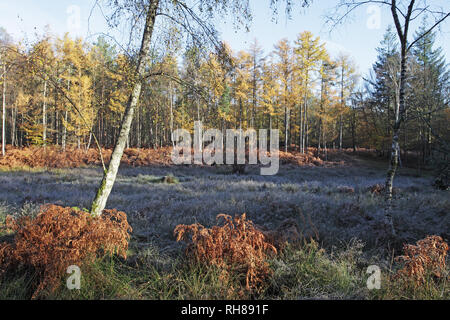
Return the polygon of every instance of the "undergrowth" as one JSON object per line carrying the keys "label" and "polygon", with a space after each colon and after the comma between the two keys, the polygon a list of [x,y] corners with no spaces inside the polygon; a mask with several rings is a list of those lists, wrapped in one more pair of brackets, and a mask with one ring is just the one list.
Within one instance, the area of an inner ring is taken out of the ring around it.
{"label": "undergrowth", "polygon": [[403,255],[399,256],[394,259],[397,263],[396,270],[387,273],[383,280],[385,284],[380,292],[374,292],[374,298],[391,299],[450,299],[450,269],[446,262],[447,258],[448,245],[441,237],[434,235],[418,241],[415,245],[405,244],[403,248]]}
{"label": "undergrowth", "polygon": [[192,242],[188,245],[187,253],[201,263],[212,264],[222,269],[222,277],[224,281],[228,281],[230,273],[245,275],[245,286],[248,291],[258,290],[260,286],[271,273],[267,260],[271,254],[277,254],[277,250],[274,245],[268,242],[265,235],[254,226],[253,222],[247,219],[245,214],[233,218],[228,215],[221,214],[217,216],[218,220],[223,219],[225,223],[221,226],[215,226],[209,229],[197,223],[189,226],[185,225],[181,225],[177,226],[174,232],[178,241],[184,240],[189,241],[188,235],[192,233]]}
{"label": "undergrowth", "polygon": [[266,296],[272,299],[283,299],[287,300],[308,299],[362,299],[366,295],[363,271],[358,266],[358,262],[361,257],[362,243],[356,241],[347,248],[341,250],[333,255],[328,253],[320,246],[318,242],[312,240],[301,245],[294,245],[288,244],[281,254],[270,262],[274,271],[266,290]]}
{"label": "undergrowth", "polygon": [[[430,236],[412,245],[405,245],[403,254],[393,259],[390,268],[381,262],[381,289],[369,291],[366,286],[368,261],[363,251],[364,245],[360,240],[353,240],[340,247],[326,250],[316,240],[289,242],[274,246],[272,237],[268,237],[244,215],[233,218],[226,215],[219,215],[220,224],[209,228],[198,225],[180,225],[175,230],[176,239],[188,241],[188,251],[177,250],[171,253],[162,253],[157,244],[132,241],[128,248],[129,228],[125,214],[115,211],[108,211],[99,219],[90,217],[88,213],[72,208],[49,206],[43,208],[37,216],[17,215],[15,219],[8,218],[8,225],[10,229],[9,240],[0,246],[3,272],[0,278],[0,299],[117,299],[194,300],[215,299],[225,300],[248,299],[412,299],[450,299],[449,274],[447,259],[448,246],[440,237]],[[81,267],[81,290],[69,290],[66,286],[66,267],[72,263]],[[122,258],[128,253],[127,259]]]}
{"label": "undergrowth", "polygon": [[[101,160],[97,149],[91,148],[87,150],[73,147],[69,147],[64,150],[59,146],[34,146],[18,148],[7,145],[5,156],[0,158],[0,170],[10,170],[16,168],[26,169],[43,168],[76,168],[90,165],[101,166]],[[171,159],[172,147],[164,147],[159,149],[145,148],[130,148],[125,150],[120,164],[134,167],[160,165],[165,166],[174,164]],[[309,148],[307,153],[303,154],[297,151],[285,152],[280,151],[280,160],[282,164],[288,164],[302,166],[325,166],[339,164],[343,164],[352,160],[343,153],[334,152],[334,157],[332,161],[325,161],[319,157],[315,156],[316,150],[313,148]],[[102,148],[102,155],[105,162],[109,162],[112,154],[112,149]]]}
{"label": "undergrowth", "polygon": [[53,205],[43,206],[41,211],[36,217],[22,216],[15,218],[8,216],[6,220],[6,228],[14,232],[13,241],[0,243],[0,277],[20,268],[29,268],[36,276],[35,287],[32,298],[38,298],[43,288],[52,291],[56,288],[61,277],[69,266],[74,265],[80,266],[86,263],[90,263],[103,256],[117,254],[125,258],[131,230],[125,213],[114,210],[107,210],[98,218],[92,217],[89,213],[71,208],[65,208]]}

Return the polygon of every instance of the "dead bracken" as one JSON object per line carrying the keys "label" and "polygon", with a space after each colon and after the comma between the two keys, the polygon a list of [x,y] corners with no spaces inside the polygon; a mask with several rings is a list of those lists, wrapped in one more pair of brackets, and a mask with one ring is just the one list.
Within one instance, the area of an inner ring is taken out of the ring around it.
{"label": "dead bracken", "polygon": [[[214,226],[209,229],[199,224],[187,225],[178,225],[174,231],[177,241],[184,240],[190,242],[187,250],[187,254],[201,262],[214,265],[224,270],[226,275],[232,272],[236,272],[245,274],[246,282],[246,289],[250,291],[257,289],[263,282],[265,278],[271,274],[267,259],[272,254],[277,254],[277,250],[272,244],[268,242],[265,235],[254,226],[253,222],[246,219],[246,213],[233,219],[230,215],[221,214],[217,216],[218,220],[223,219],[225,225],[219,226]],[[192,241],[189,241],[188,234],[192,234]]]}
{"label": "dead bracken", "polygon": [[78,266],[109,254],[117,254],[125,258],[130,237],[131,228],[128,223],[126,213],[115,210],[107,210],[99,217],[93,217],[89,213],[71,208],[65,208],[54,205],[43,206],[39,214],[34,219],[27,216],[15,219],[9,215],[7,219],[7,228],[14,232],[14,241],[10,243],[0,243],[0,275],[9,270],[21,266],[30,267],[37,273],[38,282],[32,298],[37,298],[44,289],[52,291],[57,288],[61,277],[69,266],[74,265]]}
{"label": "dead bracken", "polygon": [[404,255],[397,257],[396,261],[403,263],[403,268],[397,271],[396,277],[403,279],[413,280],[416,287],[426,282],[426,276],[431,275],[437,278],[446,277],[446,260],[447,252],[449,249],[448,245],[440,236],[432,235],[433,236],[428,236],[424,239],[417,241],[416,245],[407,244],[403,246]]}

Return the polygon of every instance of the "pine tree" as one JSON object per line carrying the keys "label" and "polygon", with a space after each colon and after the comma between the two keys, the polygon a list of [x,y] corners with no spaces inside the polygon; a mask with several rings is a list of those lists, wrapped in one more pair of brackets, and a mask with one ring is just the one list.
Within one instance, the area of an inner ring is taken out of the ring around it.
{"label": "pine tree", "polygon": [[320,38],[318,37],[314,38],[313,33],[306,31],[300,34],[299,34],[295,43],[295,47],[296,73],[297,71],[302,84],[301,93],[302,101],[299,101],[300,128],[299,143],[301,152],[304,153],[307,147],[308,141],[308,132],[309,128],[308,119],[308,101],[311,94],[311,88],[315,85],[316,79],[314,73],[318,71],[321,59],[327,54],[323,44],[320,43]]}

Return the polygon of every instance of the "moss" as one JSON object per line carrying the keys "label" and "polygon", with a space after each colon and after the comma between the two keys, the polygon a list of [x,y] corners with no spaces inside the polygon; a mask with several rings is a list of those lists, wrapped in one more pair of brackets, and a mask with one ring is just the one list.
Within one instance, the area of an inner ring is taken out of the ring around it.
{"label": "moss", "polygon": [[102,180],[101,184],[98,190],[95,198],[92,203],[90,213],[95,216],[97,216],[101,214],[101,212],[97,212],[98,207],[97,204],[97,200],[101,197],[106,186],[106,174],[108,173],[105,173]]}

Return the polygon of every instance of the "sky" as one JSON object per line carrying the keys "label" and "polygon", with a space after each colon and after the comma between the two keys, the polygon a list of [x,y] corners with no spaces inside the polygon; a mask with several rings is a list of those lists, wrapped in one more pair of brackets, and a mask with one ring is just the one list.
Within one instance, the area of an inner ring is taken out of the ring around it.
{"label": "sky", "polygon": [[[264,50],[265,54],[269,54],[279,40],[286,38],[293,42],[299,33],[307,30],[320,37],[333,57],[341,52],[349,54],[357,64],[360,74],[365,75],[376,60],[377,54],[376,50],[388,25],[392,23],[392,18],[387,8],[375,6],[366,6],[358,10],[347,23],[332,30],[324,24],[324,16],[337,2],[332,0],[317,0],[313,2],[312,6],[304,10],[297,8],[292,12],[291,19],[287,19],[284,14],[280,14],[275,22],[269,6],[269,0],[250,0],[253,17],[250,33],[242,29],[236,30],[232,25],[232,18],[224,19],[219,19],[217,26],[223,40],[229,43],[235,51],[248,49],[251,42],[256,38]],[[94,40],[98,32],[109,32],[105,20],[97,6],[92,10],[95,0],[19,0],[11,1],[0,0],[0,26],[6,29],[8,33],[12,35],[16,41],[24,39],[33,40],[35,33],[43,35],[48,25],[51,33],[61,36],[67,31],[72,35]],[[450,62],[450,21],[446,21],[437,35],[436,45],[441,46],[448,62]],[[446,10],[450,10],[449,0],[435,0],[432,2],[442,5]],[[121,33],[116,31],[115,36],[121,42]],[[417,24],[413,24],[412,30],[417,29]]]}

